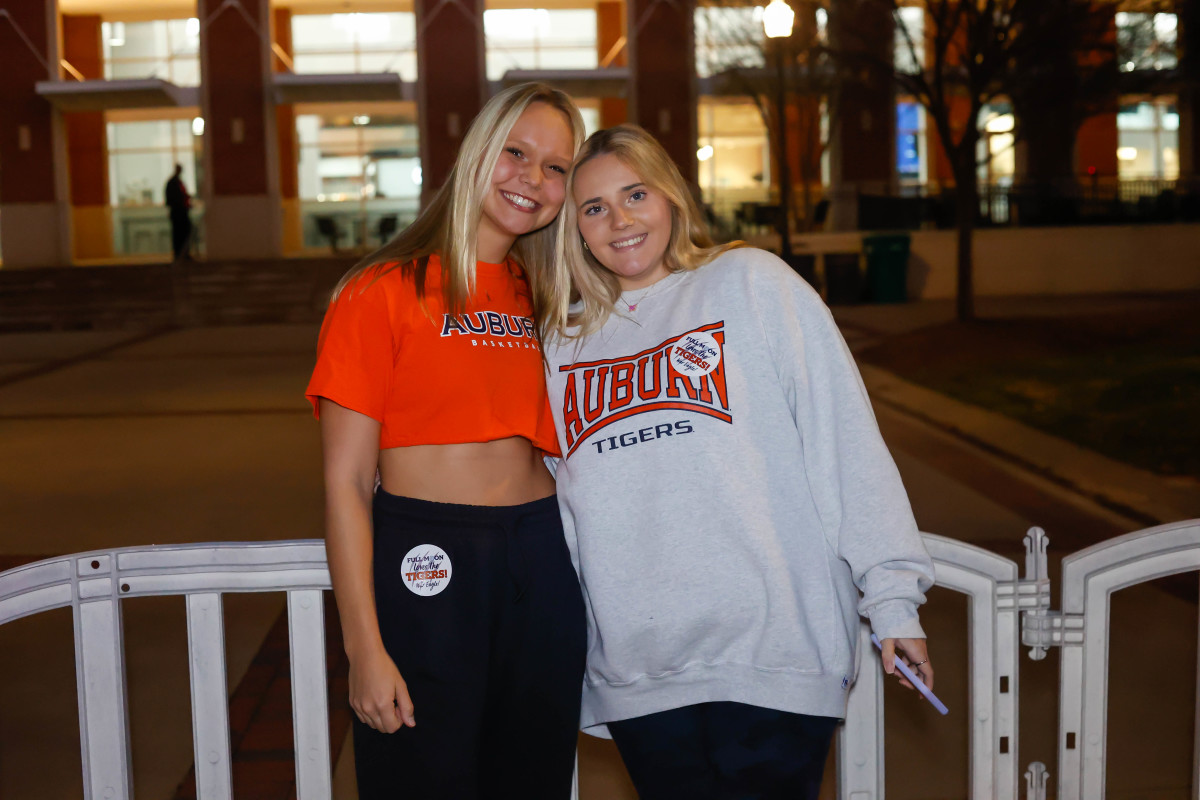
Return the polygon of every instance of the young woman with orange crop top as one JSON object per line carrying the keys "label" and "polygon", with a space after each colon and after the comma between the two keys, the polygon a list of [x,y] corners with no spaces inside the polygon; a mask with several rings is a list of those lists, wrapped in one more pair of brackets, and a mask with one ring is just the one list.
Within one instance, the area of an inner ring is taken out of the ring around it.
{"label": "young woman with orange crop top", "polygon": [[553,285],[550,261],[560,231],[566,173],[584,134],[579,112],[567,96],[546,86],[526,83],[492,98],[468,130],[451,175],[413,225],[340,281],[321,329],[316,369],[306,392],[320,420],[324,451],[328,559],[349,659],[358,791],[361,798],[567,797],[571,790],[586,634],[580,590],[563,536],[553,482],[542,455],[558,453],[534,318],[565,287]]}

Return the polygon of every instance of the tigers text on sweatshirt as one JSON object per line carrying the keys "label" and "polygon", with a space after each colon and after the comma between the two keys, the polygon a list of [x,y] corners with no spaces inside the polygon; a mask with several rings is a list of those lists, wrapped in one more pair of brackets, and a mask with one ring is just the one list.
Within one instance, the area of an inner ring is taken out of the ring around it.
{"label": "tigers text on sweatshirt", "polygon": [[879,637],[924,637],[916,612],[933,580],[932,562],[924,549],[900,477],[882,438],[851,355],[821,298],[779,259],[761,250],[745,248],[728,251],[695,271],[674,273],[640,294],[633,312],[613,314],[602,329],[585,339],[546,342],[551,403],[563,457],[557,466],[558,494],[567,538],[583,587],[590,632],[581,724],[590,732],[606,736],[605,723],[708,701],[733,701],[799,713],[844,717],[847,690],[855,676],[858,615],[867,616]]}

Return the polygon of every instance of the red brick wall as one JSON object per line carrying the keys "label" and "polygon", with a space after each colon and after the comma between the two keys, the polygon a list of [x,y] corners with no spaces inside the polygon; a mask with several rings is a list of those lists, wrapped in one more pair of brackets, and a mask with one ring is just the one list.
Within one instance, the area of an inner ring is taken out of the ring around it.
{"label": "red brick wall", "polygon": [[[0,162],[5,166],[0,172],[0,203],[46,203],[56,201],[51,105],[35,93],[35,82],[49,79],[52,75],[41,62],[53,48],[49,46],[57,33],[51,22],[46,3],[40,0],[5,3],[12,22],[21,28],[39,52],[34,55],[9,21],[0,20],[0,118]],[[21,128],[26,130],[27,148],[21,148]],[[53,65],[53,75],[57,77],[57,65]]]}
{"label": "red brick wall", "polygon": [[[67,142],[70,195],[71,203],[77,206],[99,206],[108,204],[108,176],[106,130],[103,112],[80,112],[64,114]],[[103,79],[103,55],[101,41],[101,18],[97,15],[62,15],[63,57],[88,80]],[[67,80],[72,80],[71,76],[63,76]]]}

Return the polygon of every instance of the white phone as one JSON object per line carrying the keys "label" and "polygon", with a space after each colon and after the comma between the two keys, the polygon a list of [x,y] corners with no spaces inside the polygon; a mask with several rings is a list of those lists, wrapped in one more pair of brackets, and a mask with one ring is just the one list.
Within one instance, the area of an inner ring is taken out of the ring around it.
{"label": "white phone", "polygon": [[[895,666],[906,679],[943,715],[948,715],[948,708],[942,703],[913,671],[897,656],[895,660]],[[882,651],[881,642],[873,632],[870,639],[878,650]]]}

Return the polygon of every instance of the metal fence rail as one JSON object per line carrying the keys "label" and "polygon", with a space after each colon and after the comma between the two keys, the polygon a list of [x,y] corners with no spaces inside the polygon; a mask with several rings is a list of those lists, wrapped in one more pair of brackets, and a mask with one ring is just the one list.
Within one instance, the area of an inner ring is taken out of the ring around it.
{"label": "metal fence rail", "polygon": [[331,792],[330,746],[327,720],[324,627],[321,591],[330,587],[323,541],[298,541],[273,543],[240,543],[119,549],[66,556],[32,564],[0,574],[0,624],[51,609],[70,606],[73,610],[77,685],[85,800],[128,800],[133,793],[127,705],[121,600],[130,597],[186,595],[194,752],[198,796],[207,800],[230,800],[232,789],[222,594],[232,592],[286,591],[288,599],[297,790],[300,800],[328,798]]}
{"label": "metal fence rail", "polygon": [[[1200,186],[1193,182],[1159,179],[1081,178],[1049,183],[981,183],[977,188],[977,226],[1059,226],[1133,224],[1195,221],[1200,218]],[[858,227],[863,230],[918,229],[929,228],[947,229],[955,227],[956,207],[954,186],[906,185],[893,194],[863,194],[858,196]]]}
{"label": "metal fence rail", "polygon": [[[331,588],[323,541],[310,540],[266,543],[233,543],[117,549],[59,557],[0,573],[0,624],[56,608],[72,607],[85,800],[127,800],[133,795],[121,603],[127,597],[185,595],[186,603],[197,796],[205,800],[229,800],[233,793],[224,634],[223,594],[276,591],[287,592],[297,790],[299,800],[320,800],[332,794],[322,591]],[[1060,799],[1079,800],[1104,797],[1109,601],[1114,591],[1161,577],[1200,569],[1200,519],[1130,533],[1068,556],[1063,563],[1063,611],[1050,611],[1045,532],[1033,527],[1025,537],[1025,576],[1021,579],[1015,562],[969,544],[930,534],[922,534],[936,565],[937,585],[968,596],[969,732],[969,796],[974,800],[1016,800],[1020,791],[1018,743],[1019,647],[1029,646],[1031,658],[1042,658],[1049,647],[1063,646],[1058,766]],[[839,734],[837,775],[840,800],[881,800],[884,796],[883,676],[865,622],[861,629],[859,679],[849,694],[847,720]],[[1027,800],[1044,799],[1048,773],[1036,762],[1025,773]],[[1200,718],[1199,714],[1193,791],[1200,786]]]}

